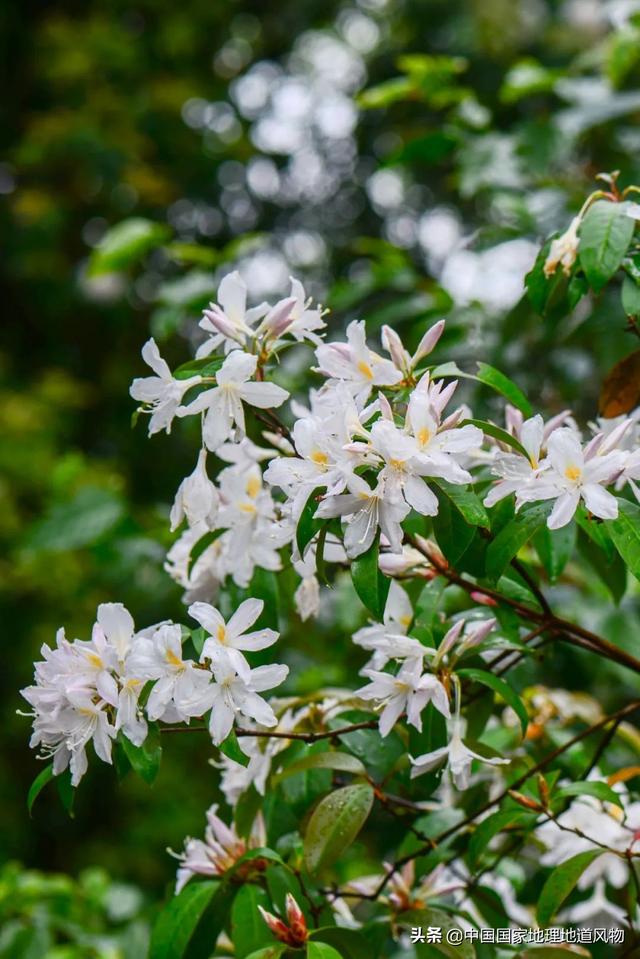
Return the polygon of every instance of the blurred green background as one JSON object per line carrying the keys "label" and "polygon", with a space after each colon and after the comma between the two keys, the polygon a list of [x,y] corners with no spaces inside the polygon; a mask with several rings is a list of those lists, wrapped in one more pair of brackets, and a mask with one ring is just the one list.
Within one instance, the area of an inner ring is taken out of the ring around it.
{"label": "blurred green background", "polygon": [[[601,170],[620,169],[622,184],[639,181],[640,37],[637,5],[584,0],[278,0],[93,1],[37,3],[6,4],[1,19],[10,73],[4,84],[0,192],[4,318],[0,357],[0,565],[0,609],[5,654],[1,681],[0,856],[31,868],[75,874],[95,864],[158,899],[175,871],[165,846],[179,847],[185,833],[198,834],[216,782],[206,745],[183,736],[168,745],[160,778],[152,789],[130,776],[118,787],[112,769],[93,763],[69,818],[52,793],[41,798],[29,819],[24,797],[40,767],[27,747],[29,720],[15,714],[39,649],[65,623],[69,636],[87,636],[98,602],[124,601],[140,625],[183,615],[180,592],[161,569],[170,538],[166,514],[176,488],[194,459],[195,442],[185,429],[147,441],[142,423],[132,431],[128,383],[143,371],[139,351],[151,328],[170,362],[182,362],[196,343],[197,319],[225,269],[238,265],[256,298],[282,296],[291,272],[332,309],[330,323],[338,330],[353,316],[367,316],[373,330],[389,321],[411,344],[430,321],[446,315],[450,320],[438,356],[498,363],[552,413],[571,403],[583,419],[594,415],[600,381],[614,362],[633,348],[615,290],[565,316],[540,319],[522,297],[522,280],[544,236],[566,226]],[[109,226],[136,216],[166,224],[170,242],[107,273],[91,276],[89,257]],[[311,656],[292,630],[309,684],[336,664],[327,643]],[[80,897],[87,909],[108,910],[100,877],[89,873]],[[610,613],[603,632],[622,641],[634,607]],[[0,891],[11,904],[21,874],[7,870]],[[487,414],[499,415],[499,406],[482,395]],[[345,602],[341,626],[351,626]]]}

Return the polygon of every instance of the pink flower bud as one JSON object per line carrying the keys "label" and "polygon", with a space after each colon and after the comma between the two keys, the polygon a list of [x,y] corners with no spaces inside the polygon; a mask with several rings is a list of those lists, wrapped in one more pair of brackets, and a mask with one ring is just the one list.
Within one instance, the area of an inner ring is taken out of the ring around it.
{"label": "pink flower bud", "polygon": [[204,315],[211,323],[215,329],[225,337],[240,343],[243,343],[242,334],[238,326],[232,323],[221,309],[216,304],[212,304],[210,308],[204,311]]}
{"label": "pink flower bud", "polygon": [[293,311],[297,301],[293,296],[282,300],[275,304],[269,311],[260,326],[260,330],[268,333],[271,337],[276,338],[284,334],[294,320]]}
{"label": "pink flower bud", "polygon": [[258,909],[263,919],[274,936],[281,942],[291,945],[290,936],[290,931],[286,924],[279,918],[264,909],[262,906],[258,905]]}
{"label": "pink flower bud", "polygon": [[407,352],[404,348],[399,336],[391,327],[384,325],[381,332],[381,340],[384,348],[390,355],[395,366],[400,370],[404,372],[408,369],[410,358]]}
{"label": "pink flower bud", "polygon": [[415,367],[421,359],[431,353],[437,344],[445,328],[445,320],[440,320],[425,333],[418,346],[411,360],[412,367]]}
{"label": "pink flower bud", "polygon": [[286,904],[286,915],[292,937],[298,940],[299,944],[303,944],[308,939],[308,931],[305,917],[297,902],[291,893],[287,893],[285,902]]}

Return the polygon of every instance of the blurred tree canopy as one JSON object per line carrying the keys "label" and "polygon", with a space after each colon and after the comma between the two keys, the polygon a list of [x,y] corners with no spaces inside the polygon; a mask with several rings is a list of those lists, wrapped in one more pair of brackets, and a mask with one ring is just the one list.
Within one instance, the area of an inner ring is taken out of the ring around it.
{"label": "blurred tree canopy", "polygon": [[[161,569],[169,540],[163,517],[192,450],[183,433],[161,443],[141,443],[130,431],[129,382],[140,373],[139,349],[150,328],[170,356],[216,290],[221,266],[238,265],[256,298],[283,290],[292,270],[327,304],[337,326],[365,311],[373,327],[390,321],[412,345],[429,318],[448,317],[447,346],[460,357],[492,357],[550,410],[592,411],[604,373],[632,349],[616,290],[590,301],[564,289],[541,320],[523,295],[523,281],[543,238],[567,223],[600,172],[619,170],[621,184],[639,180],[640,18],[634,6],[589,0],[374,0],[251,2],[90,0],[82,3],[10,4],[2,14],[11,75],[5,86],[0,177],[4,322],[0,359],[2,444],[0,609],[4,627],[2,796],[5,855],[33,867],[77,872],[95,862],[157,894],[174,871],[163,849],[197,828],[214,786],[188,775],[197,743],[175,743],[161,775],[172,790],[127,781],[116,793],[109,771],[93,769],[79,796],[75,821],[43,804],[28,819],[24,798],[38,767],[26,748],[28,723],[14,714],[37,651],[62,621],[83,636],[97,604],[116,595],[145,622],[180,615],[180,597]],[[634,598],[625,612],[612,611],[605,629],[624,646],[625,616],[639,615]],[[310,684],[330,659],[320,643],[315,661],[306,661]],[[114,238],[108,229],[123,220],[130,231]],[[104,257],[110,236],[115,260]],[[344,624],[355,615],[344,603]]]}

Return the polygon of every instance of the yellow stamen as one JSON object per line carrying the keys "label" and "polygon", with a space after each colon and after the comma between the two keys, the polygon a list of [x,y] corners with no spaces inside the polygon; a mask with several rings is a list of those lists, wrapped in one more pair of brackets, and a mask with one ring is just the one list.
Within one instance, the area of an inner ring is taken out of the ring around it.
{"label": "yellow stamen", "polygon": [[220,624],[217,628],[216,635],[218,641],[222,644],[226,644],[226,629],[225,625]]}
{"label": "yellow stamen", "polygon": [[418,431],[417,436],[418,443],[422,446],[426,446],[430,440],[432,436],[431,432],[428,428],[424,427]]}
{"label": "yellow stamen", "polygon": [[251,476],[247,482],[246,487],[246,491],[247,495],[253,499],[255,499],[261,489],[261,483],[260,479],[256,476]]}
{"label": "yellow stamen", "polygon": [[389,465],[394,469],[402,471],[405,467],[405,461],[396,459],[389,459]]}
{"label": "yellow stamen", "polygon": [[373,372],[369,364],[364,361],[359,361],[357,365],[358,370],[366,379],[371,380],[373,379]]}
{"label": "yellow stamen", "polygon": [[166,661],[170,664],[176,667],[183,667],[183,661],[173,653],[169,648],[166,653]]}
{"label": "yellow stamen", "polygon": [[581,468],[574,466],[570,466],[565,469],[565,476],[569,481],[574,482],[580,479],[581,475]]}
{"label": "yellow stamen", "polygon": [[97,654],[92,653],[88,653],[87,657],[90,663],[97,668],[101,669],[105,667],[102,660]]}
{"label": "yellow stamen", "polygon": [[310,458],[316,465],[325,466],[328,464],[328,455],[319,450],[315,450],[311,453]]}
{"label": "yellow stamen", "polygon": [[248,502],[244,502],[239,504],[239,509],[244,512],[250,515],[255,515],[257,512],[257,507],[252,503]]}

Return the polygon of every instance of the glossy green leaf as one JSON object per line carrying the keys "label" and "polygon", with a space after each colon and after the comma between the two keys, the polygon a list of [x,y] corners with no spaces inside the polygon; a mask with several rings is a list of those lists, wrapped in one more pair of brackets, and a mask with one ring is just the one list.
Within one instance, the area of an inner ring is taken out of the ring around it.
{"label": "glossy green leaf", "polygon": [[603,200],[599,200],[591,205],[583,219],[579,232],[579,254],[580,262],[590,286],[598,293],[617,271],[627,251],[634,231],[635,221],[627,215],[625,205]]}
{"label": "glossy green leaf", "polygon": [[603,849],[592,849],[575,855],[555,868],[547,879],[540,894],[537,909],[538,922],[543,926],[549,923],[557,911],[575,887],[586,868],[597,858],[603,854]]}
{"label": "glossy green leaf", "polygon": [[367,819],[371,809],[374,796],[372,787],[367,784],[354,784],[336,790],[323,798],[314,810],[309,821],[304,839],[304,859],[309,872],[316,873],[337,860],[354,840]]}
{"label": "glossy green leaf", "polygon": [[500,578],[519,551],[545,522],[552,509],[552,503],[542,502],[521,510],[498,534],[488,547],[486,557],[486,575],[495,582]]}
{"label": "glossy green leaf", "polygon": [[344,959],[372,959],[372,951],[371,944],[360,931],[340,926],[327,926],[312,930],[310,934],[310,940],[329,945]]}
{"label": "glossy green leaf", "polygon": [[533,541],[534,546],[551,582],[555,582],[562,573],[574,551],[576,540],[576,525],[573,521],[558,530],[549,530],[545,523],[534,536]]}
{"label": "glossy green leaf", "polygon": [[27,797],[27,808],[30,816],[31,815],[33,806],[42,789],[53,779],[53,763],[50,763],[44,767],[32,783],[29,789]]}
{"label": "glossy green leaf", "polygon": [[640,315],[640,286],[628,275],[624,277],[621,295],[623,309],[627,315],[636,318]]}
{"label": "glossy green leaf", "polygon": [[268,894],[259,886],[247,883],[242,885],[236,895],[231,908],[231,938],[234,944],[235,955],[240,959],[263,947],[273,944],[273,936],[257,907],[261,906],[270,912],[272,908]]}
{"label": "glossy green leaf", "polygon": [[267,946],[262,947],[248,955],[245,959],[279,959],[287,949],[287,946],[283,943],[273,943]]}
{"label": "glossy green leaf", "polygon": [[236,888],[230,885],[212,880],[190,882],[177,896],[173,897],[159,915],[152,930],[149,948],[148,959],[200,959],[206,955],[206,943],[210,948],[223,928]]}
{"label": "glossy green leaf", "polygon": [[152,784],[157,777],[160,768],[162,753],[160,731],[157,723],[148,723],[148,734],[141,746],[135,746],[123,733],[119,738],[126,756],[133,770],[148,784]]}
{"label": "glossy green leaf", "polygon": [[448,497],[467,523],[472,526],[478,526],[488,529],[490,528],[490,521],[486,509],[477,495],[469,487],[453,484],[441,479],[437,479],[432,482]]}
{"label": "glossy green leaf", "polygon": [[249,765],[249,759],[242,750],[238,741],[235,731],[232,731],[222,743],[219,748],[222,753],[235,762],[245,767]]}
{"label": "glossy green leaf", "polygon": [[520,388],[505,375],[493,367],[481,362],[477,362],[478,374],[471,374],[461,370],[455,362],[451,361],[440,365],[433,369],[431,375],[432,379],[437,379],[441,377],[460,377],[476,381],[488,386],[505,397],[508,401],[521,410],[526,417],[530,417],[533,411],[529,402]]}
{"label": "glossy green leaf", "polygon": [[218,357],[205,357],[203,358],[190,360],[179,366],[173,371],[174,378],[180,380],[189,379],[195,376],[210,377],[214,377],[220,369],[224,361],[224,358]]}
{"label": "glossy green leaf", "polygon": [[274,779],[274,784],[294,774],[310,769],[327,769],[351,773],[355,775],[366,775],[366,769],[362,762],[351,754],[334,750],[329,750],[309,755],[286,766]]}
{"label": "glossy green leaf", "polygon": [[486,435],[493,437],[522,455],[529,460],[529,455],[526,450],[518,440],[505,430],[492,423],[478,419],[470,418],[462,421],[460,425],[463,426],[467,424],[471,424],[477,426]]}
{"label": "glossy green leaf", "polygon": [[322,524],[322,520],[314,518],[318,507],[318,498],[324,487],[318,487],[311,492],[300,515],[296,529],[296,541],[301,558],[307,546],[319,529]]}
{"label": "glossy green leaf", "polygon": [[334,946],[324,942],[310,939],[307,943],[306,951],[307,959],[346,959]]}
{"label": "glossy green leaf", "polygon": [[617,519],[605,521],[606,528],[610,534],[616,548],[629,569],[636,578],[640,580],[640,505],[620,498],[618,502],[619,514]]}
{"label": "glossy green leaf", "polygon": [[447,932],[453,929],[460,930],[451,914],[437,908],[428,908],[423,910],[411,910],[403,914],[403,922],[410,927],[422,927],[424,931],[430,927],[442,929],[442,941],[431,944],[415,943],[416,956],[420,959],[424,956],[434,956],[434,951],[450,959],[475,959],[476,953],[473,943],[462,936],[460,943],[447,943]]}
{"label": "glossy green leaf", "polygon": [[529,718],[526,708],[520,698],[505,680],[486,670],[471,668],[457,669],[457,675],[481,684],[489,688],[501,697],[514,711],[519,719],[523,735],[526,735],[529,722]]}
{"label": "glossy green leaf", "polygon": [[391,580],[380,572],[378,564],[379,552],[379,531],[370,548],[363,554],[352,561],[351,568],[351,574],[354,587],[361,601],[377,620],[382,620]]}

